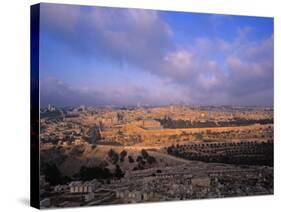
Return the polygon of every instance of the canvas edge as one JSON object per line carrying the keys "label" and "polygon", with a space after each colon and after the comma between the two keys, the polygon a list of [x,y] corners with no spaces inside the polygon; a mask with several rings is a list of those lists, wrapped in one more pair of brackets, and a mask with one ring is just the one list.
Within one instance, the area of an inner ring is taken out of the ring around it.
{"label": "canvas edge", "polygon": [[30,148],[30,206],[35,208],[40,209],[40,193],[39,178],[40,174],[39,163],[39,50],[40,18],[40,4],[35,4],[30,7],[30,70],[30,75],[31,79],[30,84],[30,96],[31,94],[30,103]]}

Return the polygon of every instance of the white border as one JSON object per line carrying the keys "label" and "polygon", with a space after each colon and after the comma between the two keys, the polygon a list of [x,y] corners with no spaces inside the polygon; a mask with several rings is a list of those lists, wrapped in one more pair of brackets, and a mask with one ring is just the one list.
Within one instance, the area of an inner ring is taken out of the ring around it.
{"label": "white border", "polygon": [[[0,161],[1,165],[0,184],[0,211],[26,211],[33,210],[28,206],[29,196],[29,109],[30,76],[29,35],[30,5],[40,2],[33,0],[28,1],[22,0],[1,0],[0,16],[1,35],[0,40],[1,58],[0,67],[0,80],[1,101],[0,106],[1,128],[1,146]],[[62,210],[72,211],[76,210],[112,212],[112,210],[125,212],[130,211],[138,212],[158,210],[167,211],[216,211],[256,211],[276,211],[281,202],[280,185],[280,147],[279,142],[281,138],[280,130],[281,126],[280,94],[280,84],[277,79],[281,79],[280,67],[281,49],[281,24],[280,1],[276,0],[164,0],[50,0],[42,2],[108,6],[142,8],[183,11],[244,15],[265,16],[274,17],[275,32],[274,33],[275,53],[274,76],[274,92],[275,130],[274,134],[275,150],[275,196],[266,196],[224,199],[206,200],[199,200],[163,203],[129,205],[67,209]]]}

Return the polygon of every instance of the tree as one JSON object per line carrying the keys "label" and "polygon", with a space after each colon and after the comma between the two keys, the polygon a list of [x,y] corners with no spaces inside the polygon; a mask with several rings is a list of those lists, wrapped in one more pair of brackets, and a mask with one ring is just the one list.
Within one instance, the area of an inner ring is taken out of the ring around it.
{"label": "tree", "polygon": [[124,175],[124,174],[119,165],[116,165],[115,173],[115,177],[119,179],[123,177]]}
{"label": "tree", "polygon": [[129,162],[132,163],[134,162],[134,158],[130,155],[128,157]]}
{"label": "tree", "polygon": [[110,160],[113,164],[116,164],[119,160],[119,155],[112,149],[110,149],[108,153],[108,156]]}
{"label": "tree", "polygon": [[55,163],[54,165],[53,163],[51,164],[46,164],[45,168],[43,170],[43,174],[45,175],[46,181],[50,183],[52,185],[57,185],[62,183],[62,177],[61,173],[57,167]]}
{"label": "tree", "polygon": [[88,167],[82,166],[80,169],[79,175],[80,179],[84,181],[88,180],[97,179],[107,179],[112,178],[113,175],[112,174],[107,168],[95,167]]}
{"label": "tree", "polygon": [[143,161],[142,156],[138,156],[136,160],[138,162],[142,161],[142,159]]}
{"label": "tree", "polygon": [[123,150],[122,152],[121,150],[120,157],[120,161],[123,162],[125,157],[126,157],[127,153],[127,151]]}
{"label": "tree", "polygon": [[142,148],[141,153],[144,159],[145,157],[145,160],[148,156],[149,158],[149,156],[148,152],[144,149],[143,150]]}

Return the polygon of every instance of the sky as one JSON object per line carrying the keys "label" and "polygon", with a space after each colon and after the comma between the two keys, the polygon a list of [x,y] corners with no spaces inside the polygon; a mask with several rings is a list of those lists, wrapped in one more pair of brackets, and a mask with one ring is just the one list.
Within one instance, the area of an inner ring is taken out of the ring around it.
{"label": "sky", "polygon": [[75,106],[82,105],[103,106],[107,105],[116,106],[142,105],[151,106],[175,104],[200,105],[231,105],[254,106],[273,106],[273,18],[195,13],[102,7],[53,4],[42,3],[40,9],[40,102],[42,107],[51,104],[57,106]]}

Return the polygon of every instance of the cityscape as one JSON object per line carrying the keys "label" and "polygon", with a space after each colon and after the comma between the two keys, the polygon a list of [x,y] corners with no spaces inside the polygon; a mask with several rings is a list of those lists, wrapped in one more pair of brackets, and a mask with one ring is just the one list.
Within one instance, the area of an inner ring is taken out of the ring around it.
{"label": "cityscape", "polygon": [[43,3],[40,6],[40,38],[39,71],[38,75],[39,91],[40,208],[52,208],[166,201],[201,199],[263,195],[270,195],[274,193],[274,122],[273,93],[273,19],[265,17],[242,16],[139,9],[117,8]]}
{"label": "cityscape", "polygon": [[41,205],[47,207],[56,207],[129,203],[225,197],[273,194],[273,110],[269,107],[242,107],[224,106],[218,107],[210,106],[192,107],[181,105],[174,105],[158,107],[127,107],[117,108],[103,107],[99,108],[82,106],[73,108],[57,108],[50,105],[40,111],[41,116],[40,125],[40,162],[41,170],[40,183]]}

